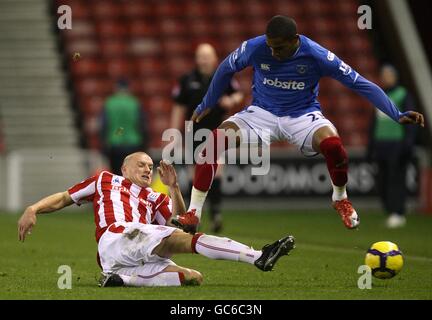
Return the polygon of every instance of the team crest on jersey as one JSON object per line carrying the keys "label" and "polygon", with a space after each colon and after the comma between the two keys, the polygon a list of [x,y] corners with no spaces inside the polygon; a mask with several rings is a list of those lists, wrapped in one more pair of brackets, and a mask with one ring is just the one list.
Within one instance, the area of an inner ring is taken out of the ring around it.
{"label": "team crest on jersey", "polygon": [[307,71],[307,65],[297,65],[297,72],[300,74],[305,74]]}
{"label": "team crest on jersey", "polygon": [[147,199],[153,202],[155,202],[159,196],[161,194],[153,192],[151,193],[147,196]]}
{"label": "team crest on jersey", "polygon": [[113,185],[115,183],[116,184],[120,184],[120,181],[118,177],[116,177],[113,181]]}

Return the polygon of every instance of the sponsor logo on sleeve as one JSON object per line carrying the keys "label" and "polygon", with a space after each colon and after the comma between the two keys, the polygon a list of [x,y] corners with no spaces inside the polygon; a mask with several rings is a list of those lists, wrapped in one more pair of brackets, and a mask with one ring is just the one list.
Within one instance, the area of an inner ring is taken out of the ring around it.
{"label": "sponsor logo on sleeve", "polygon": [[241,53],[243,53],[245,51],[247,43],[247,41],[244,41],[241,46],[240,54]]}
{"label": "sponsor logo on sleeve", "polygon": [[261,69],[266,71],[270,71],[270,65],[268,64],[261,64]]}
{"label": "sponsor logo on sleeve", "polygon": [[335,54],[330,51],[328,51],[327,59],[330,61],[333,61],[335,58]]}
{"label": "sponsor logo on sleeve", "polygon": [[346,62],[341,61],[339,68],[339,70],[341,70],[342,71],[344,75],[349,75],[351,73],[352,69],[350,66],[345,63]]}

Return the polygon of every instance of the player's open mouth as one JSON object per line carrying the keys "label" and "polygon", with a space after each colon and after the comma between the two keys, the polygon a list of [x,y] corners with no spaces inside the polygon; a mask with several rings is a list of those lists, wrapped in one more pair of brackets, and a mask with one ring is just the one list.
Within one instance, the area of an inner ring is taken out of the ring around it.
{"label": "player's open mouth", "polygon": [[144,178],[148,180],[149,178],[149,176],[147,175],[143,175],[142,178]]}

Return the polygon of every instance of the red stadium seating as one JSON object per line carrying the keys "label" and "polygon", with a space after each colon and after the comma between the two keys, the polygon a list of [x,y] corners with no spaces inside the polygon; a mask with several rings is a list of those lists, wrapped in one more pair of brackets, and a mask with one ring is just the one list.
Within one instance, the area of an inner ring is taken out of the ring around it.
{"label": "red stadium seating", "polygon": [[133,38],[136,37],[149,37],[157,35],[157,30],[155,27],[154,22],[149,19],[147,19],[143,18],[143,19],[131,21],[129,24],[129,36]]}
{"label": "red stadium seating", "polygon": [[96,59],[88,58],[83,57],[77,61],[72,61],[70,64],[72,76],[77,77],[100,76],[106,75],[106,65],[101,61]]}
{"label": "red stadium seating", "polygon": [[92,38],[96,36],[96,31],[93,23],[87,20],[83,20],[75,19],[73,21],[72,29],[68,30],[63,33],[63,36],[68,39],[65,41],[72,41],[76,39],[79,39]]}
{"label": "red stadium seating", "polygon": [[119,1],[106,0],[94,0],[86,2],[92,7],[92,15],[94,18],[103,20],[105,20],[103,21],[116,19],[120,17],[122,11],[121,4]]}
{"label": "red stadium seating", "polygon": [[139,20],[148,18],[152,18],[154,15],[154,5],[148,1],[124,1],[120,4],[122,5],[123,14],[124,18],[128,20],[131,19],[139,19]]}
{"label": "red stadium seating", "polygon": [[114,86],[113,81],[105,78],[90,78],[86,77],[86,78],[76,80],[75,84],[75,88],[79,96],[106,96],[112,92]]}
{"label": "red stadium seating", "polygon": [[78,101],[80,109],[80,112],[83,113],[85,119],[89,116],[93,116],[100,115],[101,112],[103,108],[104,102],[107,96],[98,96],[93,95],[89,96],[81,96]]}
{"label": "red stadium seating", "polygon": [[[97,117],[107,96],[111,94],[116,80],[121,77],[127,77],[130,81],[132,91],[140,98],[142,104],[151,116],[152,147],[161,147],[160,134],[169,124],[169,115],[172,103],[171,92],[173,85],[181,75],[193,68],[194,50],[199,43],[208,42],[214,45],[221,59],[247,39],[264,33],[268,18],[279,13],[290,16],[296,19],[300,33],[308,36],[332,51],[366,77],[374,81],[377,74],[377,61],[373,55],[371,42],[366,33],[357,28],[357,0],[270,0],[266,1],[252,0],[186,1],[167,0],[161,1],[139,0],[55,0],[56,5],[67,4],[73,8],[73,29],[60,31],[79,108],[82,113],[89,148],[99,148]],[[336,81],[324,79],[320,83],[320,98],[325,115],[334,122],[347,145],[360,146],[366,144],[368,117],[373,109],[365,99],[358,97]],[[245,103],[250,102],[252,70],[246,70],[236,76],[243,91],[248,94]],[[77,51],[82,58],[74,62],[71,58]]]}
{"label": "red stadium seating", "polygon": [[115,20],[102,20],[97,22],[96,27],[98,34],[99,37],[103,38],[107,38],[111,39],[116,38],[122,38],[127,36],[128,34],[128,29],[126,25],[122,24]]}
{"label": "red stadium seating", "polygon": [[113,58],[117,57],[122,58],[126,55],[127,51],[127,46],[126,42],[121,39],[117,39],[113,40],[101,41],[99,46],[100,52],[100,54],[104,57]]}
{"label": "red stadium seating", "polygon": [[73,19],[74,19],[73,23],[74,23],[76,18],[77,20],[84,19],[90,19],[92,14],[92,8],[88,5],[87,1],[81,0],[56,0],[55,3],[55,7],[58,7],[62,5],[68,5],[71,7],[73,14]]}

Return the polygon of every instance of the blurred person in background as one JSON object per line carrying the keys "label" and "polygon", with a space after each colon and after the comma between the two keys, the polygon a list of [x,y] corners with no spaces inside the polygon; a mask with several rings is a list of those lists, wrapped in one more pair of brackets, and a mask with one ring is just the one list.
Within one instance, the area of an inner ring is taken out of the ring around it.
{"label": "blurred person in background", "polygon": [[146,119],[146,115],[137,98],[129,91],[129,82],[125,79],[119,79],[116,85],[116,89],[114,93],[106,99],[102,115],[102,128],[101,132],[103,147],[103,152],[109,160],[111,171],[116,174],[121,174],[121,168],[124,158],[129,154],[139,151],[147,151],[150,138],[148,131],[148,124]]}
{"label": "blurred person in background", "polygon": [[[402,126],[393,121],[380,111],[377,110],[371,125],[370,136],[368,150],[368,157],[376,163],[378,168],[378,182],[379,194],[385,211],[388,216],[387,223],[387,227],[392,228],[404,227],[406,221],[405,213],[406,207],[406,180],[407,166],[413,156],[413,147],[416,139],[417,127],[412,125]],[[382,66],[380,73],[380,79],[381,85],[385,92],[401,112],[409,110],[415,110],[414,101],[407,89],[399,84],[399,79],[397,70],[391,65],[387,64]]]}
{"label": "blurred person in background", "polygon": [[[181,77],[178,84],[173,91],[173,99],[175,103],[173,109],[171,117],[171,127],[180,130],[184,129],[184,121],[191,118],[195,108],[201,101],[205,95],[218,65],[218,57],[215,49],[212,45],[203,43],[198,46],[195,52],[195,59],[196,67],[190,72]],[[193,133],[203,128],[213,130],[226,118],[229,111],[239,105],[242,101],[244,96],[239,90],[239,86],[236,80],[231,80],[228,86],[224,91],[222,96],[208,116],[199,123],[194,124]],[[222,201],[221,180],[222,171],[220,167],[216,174],[211,191],[209,193],[209,208],[211,220],[211,231],[217,233],[221,231],[222,225],[221,205]],[[193,141],[193,151],[202,143],[199,141]]]}

